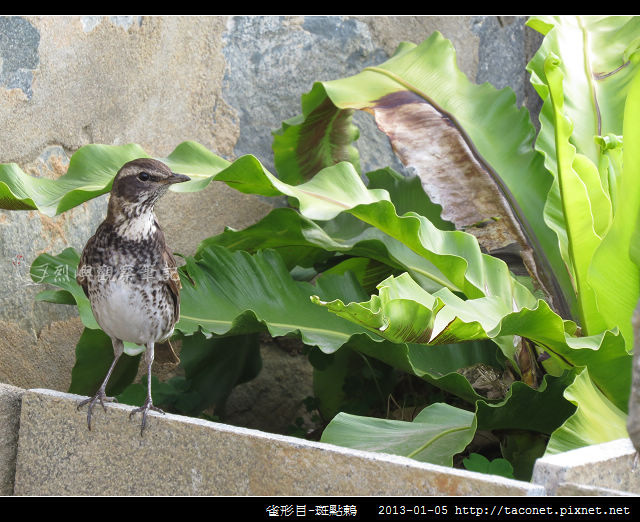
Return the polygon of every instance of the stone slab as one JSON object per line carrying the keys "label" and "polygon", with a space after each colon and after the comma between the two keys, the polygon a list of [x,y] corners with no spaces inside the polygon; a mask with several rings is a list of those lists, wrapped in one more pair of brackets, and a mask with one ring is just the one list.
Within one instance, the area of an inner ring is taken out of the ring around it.
{"label": "stone slab", "polygon": [[533,470],[532,482],[544,486],[548,495],[579,494],[566,492],[576,489],[571,485],[578,485],[582,488],[599,488],[603,490],[613,490],[622,494],[627,493],[640,494],[640,464],[636,457],[636,451],[629,439],[620,439],[614,441],[585,447],[555,455],[546,456],[537,460]]}
{"label": "stone slab", "polygon": [[34,389],[23,394],[15,485],[15,495],[375,495],[543,495],[545,490],[539,485],[417,462],[407,458],[353,450],[310,441],[170,414],[150,413],[144,437],[140,436],[140,417],[129,420],[130,405],[108,404],[106,412],[99,408],[95,409],[93,431],[87,431],[85,410],[77,411],[76,406],[81,397],[51,390]]}
{"label": "stone slab", "polygon": [[25,390],[11,385],[0,383],[0,496],[9,495],[13,495],[18,439],[21,397]]}
{"label": "stone slab", "polygon": [[559,484],[556,490],[556,496],[631,496],[635,498],[636,494],[627,491],[615,490],[606,488],[591,486],[586,486],[569,482],[564,482]]}

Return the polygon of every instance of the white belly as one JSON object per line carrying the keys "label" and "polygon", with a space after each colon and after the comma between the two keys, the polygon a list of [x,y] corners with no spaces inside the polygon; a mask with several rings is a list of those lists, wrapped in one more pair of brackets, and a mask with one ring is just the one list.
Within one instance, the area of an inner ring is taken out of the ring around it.
{"label": "white belly", "polygon": [[110,336],[126,341],[142,345],[151,342],[155,342],[170,334],[167,313],[162,313],[158,310],[153,310],[150,295],[139,290],[122,280],[112,280],[100,283],[101,287],[100,292],[91,298],[94,315],[101,328]]}

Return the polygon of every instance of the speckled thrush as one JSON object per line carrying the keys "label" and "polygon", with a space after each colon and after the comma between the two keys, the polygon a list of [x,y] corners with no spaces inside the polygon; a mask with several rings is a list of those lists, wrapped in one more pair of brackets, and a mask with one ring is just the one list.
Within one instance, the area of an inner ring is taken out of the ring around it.
{"label": "speckled thrush", "polygon": [[115,398],[106,396],[106,386],[119,358],[123,354],[125,341],[146,346],[145,359],[147,367],[147,396],[143,405],[131,412],[130,416],[142,412],[141,436],[145,430],[148,410],[163,411],[153,405],[151,393],[151,369],[154,358],[154,345],[169,339],[179,316],[179,294],[181,286],[174,257],[168,248],[154,212],[154,205],[166,192],[171,184],[188,181],[190,177],[174,173],[162,162],[147,158],[132,160],[121,167],[114,179],[106,217],[86,244],[81,256],[76,278],[89,299],[96,320],[101,328],[111,338],[115,357],[96,395],[79,403],[78,408],[88,404],[87,421],[90,430],[93,406],[98,402],[106,409],[104,402],[115,402]]}

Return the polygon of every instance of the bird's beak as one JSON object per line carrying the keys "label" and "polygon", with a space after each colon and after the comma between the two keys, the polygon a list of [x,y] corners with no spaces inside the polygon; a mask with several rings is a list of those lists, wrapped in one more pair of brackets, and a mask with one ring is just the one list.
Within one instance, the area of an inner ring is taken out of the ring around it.
{"label": "bird's beak", "polygon": [[191,178],[185,175],[174,173],[172,171],[172,175],[167,180],[170,184],[186,182],[191,180]]}

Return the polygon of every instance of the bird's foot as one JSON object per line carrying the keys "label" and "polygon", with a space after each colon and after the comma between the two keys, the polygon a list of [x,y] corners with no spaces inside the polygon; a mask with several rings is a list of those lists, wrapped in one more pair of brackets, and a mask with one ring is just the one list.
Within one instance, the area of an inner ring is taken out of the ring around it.
{"label": "bird's foot", "polygon": [[105,411],[106,413],[106,407],[104,402],[118,402],[116,398],[107,396],[103,388],[100,388],[96,394],[91,398],[81,401],[77,406],[77,410],[78,410],[85,405],[90,405],[88,406],[87,419],[88,429],[91,430],[91,422],[92,410],[97,401],[98,401]]}
{"label": "bird's foot", "polygon": [[146,420],[148,411],[151,410],[164,414],[166,413],[161,409],[153,405],[152,401],[149,396],[145,401],[145,402],[142,406],[131,411],[129,418],[132,419],[133,415],[137,413],[142,412],[141,436],[143,436],[143,433],[146,426]]}

